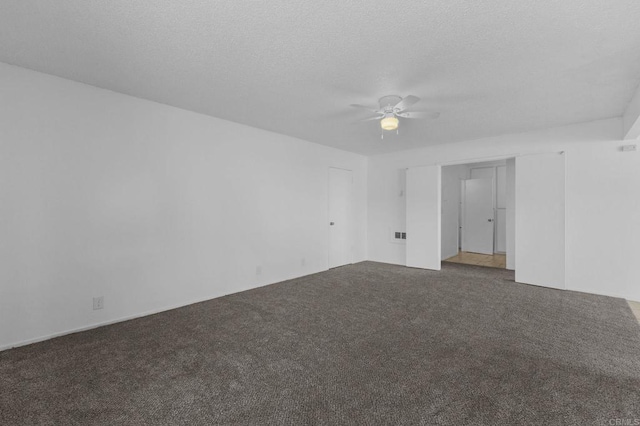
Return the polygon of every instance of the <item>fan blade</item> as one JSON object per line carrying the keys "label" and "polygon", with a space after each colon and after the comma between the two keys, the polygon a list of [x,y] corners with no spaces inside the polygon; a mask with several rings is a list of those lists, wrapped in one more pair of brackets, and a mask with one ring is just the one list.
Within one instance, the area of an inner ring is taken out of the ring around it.
{"label": "fan blade", "polygon": [[396,110],[402,111],[404,110],[410,106],[416,103],[421,99],[415,96],[409,95],[401,100],[399,103],[394,106],[395,111]]}
{"label": "fan blade", "polygon": [[370,112],[376,113],[380,113],[380,111],[378,109],[369,107],[363,105],[355,104],[351,104],[350,106],[352,107],[366,110]]}
{"label": "fan blade", "polygon": [[374,117],[371,117],[359,120],[357,121],[363,122],[368,121],[379,120],[383,118],[384,116],[384,114],[379,115]]}
{"label": "fan blade", "polygon": [[440,116],[439,112],[403,112],[395,114],[399,117],[414,119],[436,119]]}

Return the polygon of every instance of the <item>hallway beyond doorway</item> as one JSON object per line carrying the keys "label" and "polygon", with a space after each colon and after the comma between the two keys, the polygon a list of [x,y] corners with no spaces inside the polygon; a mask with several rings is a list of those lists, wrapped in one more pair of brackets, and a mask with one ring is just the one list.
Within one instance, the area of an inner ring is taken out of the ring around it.
{"label": "hallway beyond doorway", "polygon": [[457,255],[444,260],[447,262],[467,264],[497,268],[506,268],[506,254],[497,254],[491,255],[469,252],[460,251]]}

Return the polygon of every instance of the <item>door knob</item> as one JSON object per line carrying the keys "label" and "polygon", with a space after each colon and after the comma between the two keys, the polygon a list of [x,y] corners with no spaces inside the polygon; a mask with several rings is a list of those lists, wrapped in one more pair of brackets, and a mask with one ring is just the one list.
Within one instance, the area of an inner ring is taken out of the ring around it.
{"label": "door knob", "polygon": [[493,219],[488,219],[488,222],[493,222]]}
{"label": "door knob", "polygon": [[330,226],[333,226],[335,223],[336,222],[330,222]]}

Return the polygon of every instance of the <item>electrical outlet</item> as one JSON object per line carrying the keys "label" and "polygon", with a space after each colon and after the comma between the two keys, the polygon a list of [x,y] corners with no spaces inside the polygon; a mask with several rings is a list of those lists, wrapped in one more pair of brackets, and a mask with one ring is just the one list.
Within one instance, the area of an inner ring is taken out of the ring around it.
{"label": "electrical outlet", "polygon": [[303,258],[301,260],[301,266],[303,266],[303,268],[306,264],[306,260],[307,259]]}
{"label": "electrical outlet", "polygon": [[102,296],[98,296],[100,297],[94,297],[93,300],[93,310],[99,310],[104,308],[104,297]]}
{"label": "electrical outlet", "polygon": [[256,275],[261,275],[262,273],[262,266],[257,266],[256,269]]}

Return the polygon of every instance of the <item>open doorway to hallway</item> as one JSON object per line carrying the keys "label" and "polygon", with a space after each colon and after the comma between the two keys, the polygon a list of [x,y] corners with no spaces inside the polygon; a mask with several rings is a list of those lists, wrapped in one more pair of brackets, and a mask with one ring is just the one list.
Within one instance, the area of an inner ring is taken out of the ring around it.
{"label": "open doorway to hallway", "polygon": [[497,253],[492,255],[461,251],[456,255],[452,257],[442,260],[446,262],[458,263],[506,269],[506,254]]}
{"label": "open doorway to hallway", "polygon": [[514,207],[515,189],[515,160],[506,160],[446,166],[442,167],[442,261],[460,263],[489,267],[514,269],[513,265],[508,265],[508,234],[513,238],[513,223],[508,224],[508,211],[515,218],[514,208],[508,208],[509,203]]}
{"label": "open doorway to hallway", "polygon": [[[506,269],[514,270],[516,282],[560,289],[566,289],[566,191],[566,154],[562,151],[524,154],[506,158],[505,207]],[[447,169],[443,175],[443,168],[454,165],[469,163],[463,161],[445,166],[436,164],[406,168],[406,266],[439,271],[445,260],[457,255],[461,251],[469,252],[469,222],[467,216],[460,218],[462,198],[460,181],[471,181],[471,166],[464,168],[456,167],[451,174]],[[490,213],[488,217],[480,217],[479,223],[494,223]],[[488,255],[495,256],[496,239]],[[494,212],[494,218],[498,219],[498,212]],[[475,163],[475,167],[483,165]]]}

